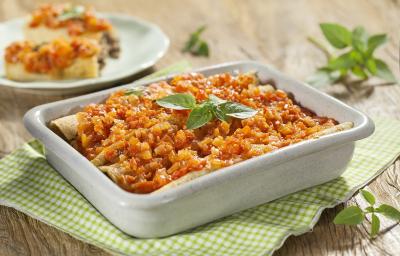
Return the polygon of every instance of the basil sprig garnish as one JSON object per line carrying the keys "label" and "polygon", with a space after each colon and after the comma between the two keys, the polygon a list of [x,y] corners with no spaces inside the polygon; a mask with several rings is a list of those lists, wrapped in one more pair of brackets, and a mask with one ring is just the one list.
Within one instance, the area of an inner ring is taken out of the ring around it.
{"label": "basil sprig garnish", "polygon": [[196,99],[190,94],[182,93],[178,93],[160,99],[155,102],[159,105],[166,108],[178,110],[191,110],[186,123],[187,129],[195,129],[203,126],[210,121],[216,118],[222,121],[227,121],[231,117],[241,119],[249,118],[255,115],[258,111],[239,103],[225,100],[210,94],[208,99],[199,104],[196,103]]}
{"label": "basil sprig garnish", "polygon": [[320,27],[327,41],[333,48],[338,49],[337,54],[332,53],[330,48],[326,48],[325,44],[312,37],[308,38],[310,42],[324,52],[327,58],[327,62],[325,66],[318,68],[314,75],[310,76],[307,80],[311,85],[318,86],[323,86],[342,82],[351,93],[352,88],[348,85],[357,84],[357,80],[351,79],[351,75],[362,80],[360,81],[365,81],[372,77],[378,77],[386,81],[391,84],[397,84],[398,82],[387,64],[382,60],[375,56],[375,50],[380,46],[384,44],[388,41],[386,34],[377,34],[370,36],[367,32],[364,27],[360,26],[356,27],[352,31],[342,25],[333,23],[321,23]]}
{"label": "basil sprig garnish", "polygon": [[370,237],[373,238],[377,236],[379,232],[380,228],[380,215],[384,216],[397,222],[400,222],[400,211],[394,207],[390,205],[386,204],[380,204],[377,208],[375,196],[370,192],[366,190],[361,190],[361,195],[369,205],[369,206],[364,209],[362,209],[358,206],[353,205],[346,208],[339,212],[334,219],[333,223],[337,224],[354,225],[361,224],[368,214],[372,215],[371,216],[371,226]]}
{"label": "basil sprig garnish", "polygon": [[206,28],[206,26],[201,26],[194,32],[190,34],[189,38],[185,44],[184,49],[183,47],[182,52],[188,52],[195,56],[202,56],[209,57],[210,52],[209,47],[207,42],[201,38],[201,35]]}
{"label": "basil sprig garnish", "polygon": [[63,10],[63,12],[56,18],[60,21],[65,21],[71,19],[77,18],[81,18],[85,12],[85,7],[80,5],[76,5],[78,6],[72,6],[71,8],[67,8]]}

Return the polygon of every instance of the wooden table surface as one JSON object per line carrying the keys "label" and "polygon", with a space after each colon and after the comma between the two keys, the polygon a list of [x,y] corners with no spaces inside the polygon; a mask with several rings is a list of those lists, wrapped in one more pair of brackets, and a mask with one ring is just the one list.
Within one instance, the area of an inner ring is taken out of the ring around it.
{"label": "wooden table surface", "polygon": [[[158,24],[170,38],[171,44],[168,52],[154,68],[159,69],[184,58],[197,67],[229,61],[247,59],[258,60],[272,65],[295,78],[303,80],[325,61],[322,53],[307,42],[306,37],[312,35],[321,38],[318,23],[323,22],[338,22],[351,27],[362,24],[372,33],[385,32],[389,34],[390,40],[377,54],[387,62],[399,79],[400,1],[396,0],[377,1],[373,0],[332,0],[328,1],[316,0],[311,1],[301,0],[297,1],[285,0],[258,1],[222,0],[185,1],[173,0],[162,1],[150,0],[124,1],[120,0],[86,1],[101,11],[129,14]],[[368,238],[368,223],[354,227],[335,226],[332,221],[336,213],[342,209],[343,205],[325,211],[313,231],[297,237],[290,237],[275,255],[395,255],[400,253],[400,226],[389,227],[374,240]],[[56,229],[9,208],[0,206],[0,255],[110,255],[106,251],[80,241]],[[24,113],[32,107],[47,102],[55,101],[69,96],[31,95],[0,87],[0,158],[32,138],[24,128],[21,120]],[[400,119],[400,86],[378,86],[366,93],[358,92],[351,96],[338,85],[329,91],[342,100],[372,115]],[[399,159],[368,186],[378,196],[378,200],[400,207],[400,163]],[[209,41],[211,52],[210,58],[197,58],[182,54],[180,50],[190,32],[204,24],[209,27],[203,36]],[[0,21],[25,15],[41,2],[28,0],[0,0]],[[358,204],[362,203],[358,196],[350,200],[349,204]],[[384,222],[382,226],[387,227],[388,223]]]}

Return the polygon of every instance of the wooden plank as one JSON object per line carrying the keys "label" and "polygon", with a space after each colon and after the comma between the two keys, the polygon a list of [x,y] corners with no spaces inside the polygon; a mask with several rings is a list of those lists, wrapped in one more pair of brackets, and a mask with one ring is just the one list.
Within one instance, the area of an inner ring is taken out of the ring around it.
{"label": "wooden plank", "polygon": [[[395,0],[391,1],[357,0],[348,1],[340,0],[329,1],[309,0],[292,1],[288,0],[272,1],[253,0],[187,1],[170,0],[166,1],[146,0],[125,1],[121,0],[90,1],[99,11],[119,12],[135,16],[158,24],[171,37],[171,45],[167,54],[155,67],[160,68],[183,58],[187,59],[197,67],[228,61],[247,59],[259,60],[272,65],[298,79],[303,80],[325,61],[323,55],[305,40],[309,34],[321,38],[318,22],[339,22],[349,26],[364,25],[371,33],[386,32],[390,34],[390,42],[377,53],[387,61],[393,70],[398,72],[400,35],[397,28],[400,23],[400,2]],[[374,240],[368,238],[369,223],[355,227],[335,226],[332,221],[336,213],[342,209],[343,205],[325,211],[313,231],[297,237],[290,237],[275,255],[394,255],[400,251],[400,225],[391,227],[392,223],[385,221],[382,226],[387,229]],[[0,255],[109,255],[103,250],[80,241],[54,228],[35,220],[8,207],[0,207]],[[24,128],[21,120],[24,113],[33,106],[65,98],[61,96],[51,96],[22,94],[14,90],[1,88],[0,99],[0,146],[0,158],[31,138]],[[384,116],[400,119],[400,87],[386,86],[377,86],[367,90],[360,90],[354,94],[349,94],[339,85],[331,88],[327,91],[342,100],[374,116]],[[400,207],[400,161],[398,161],[368,186],[377,196],[379,202],[386,202]],[[210,43],[211,58],[194,58],[179,51],[190,33],[203,23],[209,27],[204,35]],[[0,4],[0,21],[25,15],[41,1],[11,0],[2,0]],[[363,200],[356,196],[350,200],[349,204],[363,204]],[[376,80],[369,83],[375,86]]]}

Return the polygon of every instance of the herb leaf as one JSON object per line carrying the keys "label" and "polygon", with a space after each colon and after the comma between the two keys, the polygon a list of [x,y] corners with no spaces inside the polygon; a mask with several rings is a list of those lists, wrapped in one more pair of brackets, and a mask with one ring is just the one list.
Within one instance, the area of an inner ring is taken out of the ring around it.
{"label": "herb leaf", "polygon": [[189,52],[193,55],[198,56],[204,56],[208,57],[210,52],[209,49],[207,42],[201,39],[201,35],[206,28],[205,24],[204,26],[199,27],[196,31],[192,33],[186,43],[182,50],[182,52]]}
{"label": "herb leaf", "polygon": [[376,75],[377,71],[377,68],[376,63],[374,59],[368,59],[366,63],[366,67],[368,70],[372,75]]}
{"label": "herb leaf", "polygon": [[354,64],[358,64],[363,65],[365,61],[363,55],[363,54],[356,50],[352,50],[350,53],[350,58],[356,63]]}
{"label": "herb leaf", "polygon": [[208,45],[205,41],[201,41],[199,44],[198,48],[195,51],[191,52],[195,55],[200,56],[204,56],[209,57],[209,49]]}
{"label": "herb leaf", "polygon": [[345,224],[354,225],[359,224],[363,221],[365,216],[364,215],[363,211],[358,207],[356,206],[351,206],[349,207],[344,209],[340,212],[338,214],[335,218],[333,222],[336,224]]}
{"label": "herb leaf", "polygon": [[377,76],[389,82],[396,82],[396,79],[393,74],[389,68],[386,63],[379,59],[374,59],[374,60],[376,64],[377,71],[376,72],[376,76]]}
{"label": "herb leaf", "polygon": [[213,113],[216,117],[218,119],[221,121],[226,121],[230,118],[217,106],[213,106],[212,111]]}
{"label": "herb leaf", "polygon": [[157,104],[163,107],[177,110],[192,109],[196,106],[196,101],[194,97],[190,94],[180,93],[171,95],[168,96],[163,98],[156,101]]}
{"label": "herb leaf", "polygon": [[198,42],[200,40],[200,36],[202,32],[206,29],[206,26],[204,25],[200,27],[197,30],[191,34],[188,41],[186,43],[183,49],[182,50],[183,52],[187,52],[191,50]]}
{"label": "herb leaf", "polygon": [[227,101],[216,96],[212,94],[210,96],[209,94],[209,99],[213,104],[217,106],[227,102]]}
{"label": "herb leaf", "polygon": [[378,234],[380,227],[380,220],[376,212],[400,223],[400,211],[392,206],[385,204],[381,204],[379,207],[375,208],[374,205],[376,202],[374,195],[370,192],[366,190],[362,190],[360,191],[364,199],[371,205],[364,209],[364,211],[357,206],[351,206],[342,210],[342,211],[338,213],[334,220],[334,224],[347,224],[351,225],[360,224],[363,220],[365,218],[365,214],[371,214],[372,221],[371,222],[371,226],[370,237],[373,238]]}
{"label": "herb leaf", "polygon": [[77,5],[67,9],[64,9],[63,13],[62,13],[56,18],[60,21],[63,21],[76,18],[81,18],[83,15],[85,11],[85,7],[80,5]]}
{"label": "herb leaf", "polygon": [[234,102],[228,102],[221,104],[219,107],[224,114],[228,116],[237,118],[242,119],[250,118],[250,117],[254,116],[257,112],[257,111],[242,104]]}
{"label": "herb leaf", "polygon": [[239,103],[228,101],[211,94],[208,99],[200,104],[196,104],[195,98],[190,94],[185,94],[179,93],[177,94],[171,95],[156,101],[157,104],[163,107],[178,110],[187,109],[191,109],[188,119],[186,123],[187,129],[195,129],[204,125],[212,119],[216,118],[222,121],[227,121],[231,117],[242,119],[245,119],[253,116],[258,112],[255,110]]}
{"label": "herb leaf", "polygon": [[211,94],[212,95],[209,95],[208,101],[211,105],[211,109],[215,117],[221,121],[227,121],[229,118],[226,114],[219,106],[222,104],[226,103],[227,101],[216,96]]}
{"label": "herb leaf", "polygon": [[319,70],[307,79],[307,82],[316,87],[335,83],[339,81],[345,84],[348,91],[352,92],[350,85],[359,84],[358,81],[351,81],[349,75],[351,74],[366,81],[371,76],[376,76],[394,84],[398,83],[395,77],[386,63],[374,57],[373,54],[376,48],[387,41],[387,36],[384,34],[378,34],[370,37],[364,27],[358,26],[351,32],[346,28],[338,24],[328,23],[322,23],[320,26],[323,33],[330,44],[339,49],[343,49],[337,57],[326,48],[324,44],[311,37],[308,37],[309,41],[322,50],[327,55],[327,65],[318,69]]}
{"label": "herb leaf", "polygon": [[373,213],[371,216],[372,219],[371,224],[371,230],[370,235],[372,238],[377,236],[376,235],[378,234],[380,227],[380,221],[378,217]]}
{"label": "herb leaf", "polygon": [[367,51],[366,50],[368,46],[368,35],[364,28],[360,26],[359,26],[355,28],[352,33],[352,45],[355,46],[353,47],[361,52]]}
{"label": "herb leaf", "polygon": [[367,213],[373,213],[375,210],[375,208],[371,206],[369,206],[364,209],[366,212]]}
{"label": "herb leaf", "polygon": [[376,212],[380,213],[385,216],[395,221],[400,221],[400,211],[393,207],[389,205],[385,204],[381,204],[376,210]]}
{"label": "herb leaf", "polygon": [[341,49],[345,48],[345,47],[350,45],[352,40],[352,35],[350,31],[346,28],[338,24],[328,23],[323,23],[321,24],[320,25],[321,29],[326,38],[330,43],[330,44],[336,48]]}
{"label": "herb leaf", "polygon": [[374,205],[376,201],[374,195],[370,192],[366,190],[362,189],[364,190],[361,190],[361,193],[365,200],[372,206]]}
{"label": "herb leaf", "polygon": [[346,53],[336,58],[330,60],[328,64],[328,68],[335,70],[342,69],[347,69],[353,66],[355,63],[354,58],[353,60],[352,56],[350,52],[348,53]]}
{"label": "herb leaf", "polygon": [[376,34],[378,35],[371,36],[368,40],[368,48],[367,53],[369,56],[372,55],[376,48],[383,44],[387,42],[387,38],[386,34]]}
{"label": "herb leaf", "polygon": [[187,129],[195,129],[200,127],[204,125],[213,119],[213,115],[211,111],[210,107],[206,106],[204,107],[197,107],[193,109],[192,110],[189,115],[188,119],[186,123]]}
{"label": "herb leaf", "polygon": [[365,72],[363,68],[361,66],[357,65],[357,66],[352,67],[351,72],[356,76],[362,79],[363,79],[363,80],[368,78],[368,76]]}

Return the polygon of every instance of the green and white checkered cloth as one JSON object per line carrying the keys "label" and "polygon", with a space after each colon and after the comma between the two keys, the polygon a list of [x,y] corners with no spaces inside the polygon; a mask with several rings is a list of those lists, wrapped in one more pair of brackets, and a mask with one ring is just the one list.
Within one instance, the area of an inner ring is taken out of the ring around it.
{"label": "green and white checkered cloth", "polygon": [[[332,207],[348,199],[357,190],[379,174],[400,155],[400,121],[384,119],[375,119],[376,131],[372,136],[357,143],[354,156],[346,171],[340,178],[324,184],[292,194],[277,200],[233,215],[176,235],[160,239],[138,239],[125,234],[110,223],[77,191],[52,168],[46,161],[42,144],[35,140],[25,144],[14,152],[0,160],[0,204],[12,207],[61,230],[79,239],[113,252],[131,255],[268,255],[281,246],[289,235],[297,235],[307,232],[316,224],[323,209]],[[178,71],[188,64],[182,62],[169,69],[169,72]]]}
{"label": "green and white checkered cloth", "polygon": [[400,121],[385,119],[375,119],[376,131],[372,136],[357,143],[354,156],[348,168],[340,178],[324,184],[292,194],[275,201],[233,215],[180,234],[161,239],[138,239],[125,234],[119,230],[109,222],[78,192],[53,169],[47,162],[45,158],[42,144],[35,140],[24,145],[9,155],[0,160],[0,204],[10,206],[66,232],[77,238],[114,252],[132,255],[261,255],[270,254],[282,245],[286,238],[290,235],[298,235],[308,231],[315,225],[323,209],[331,207],[346,200],[359,188],[376,176],[398,157],[400,153]]}

